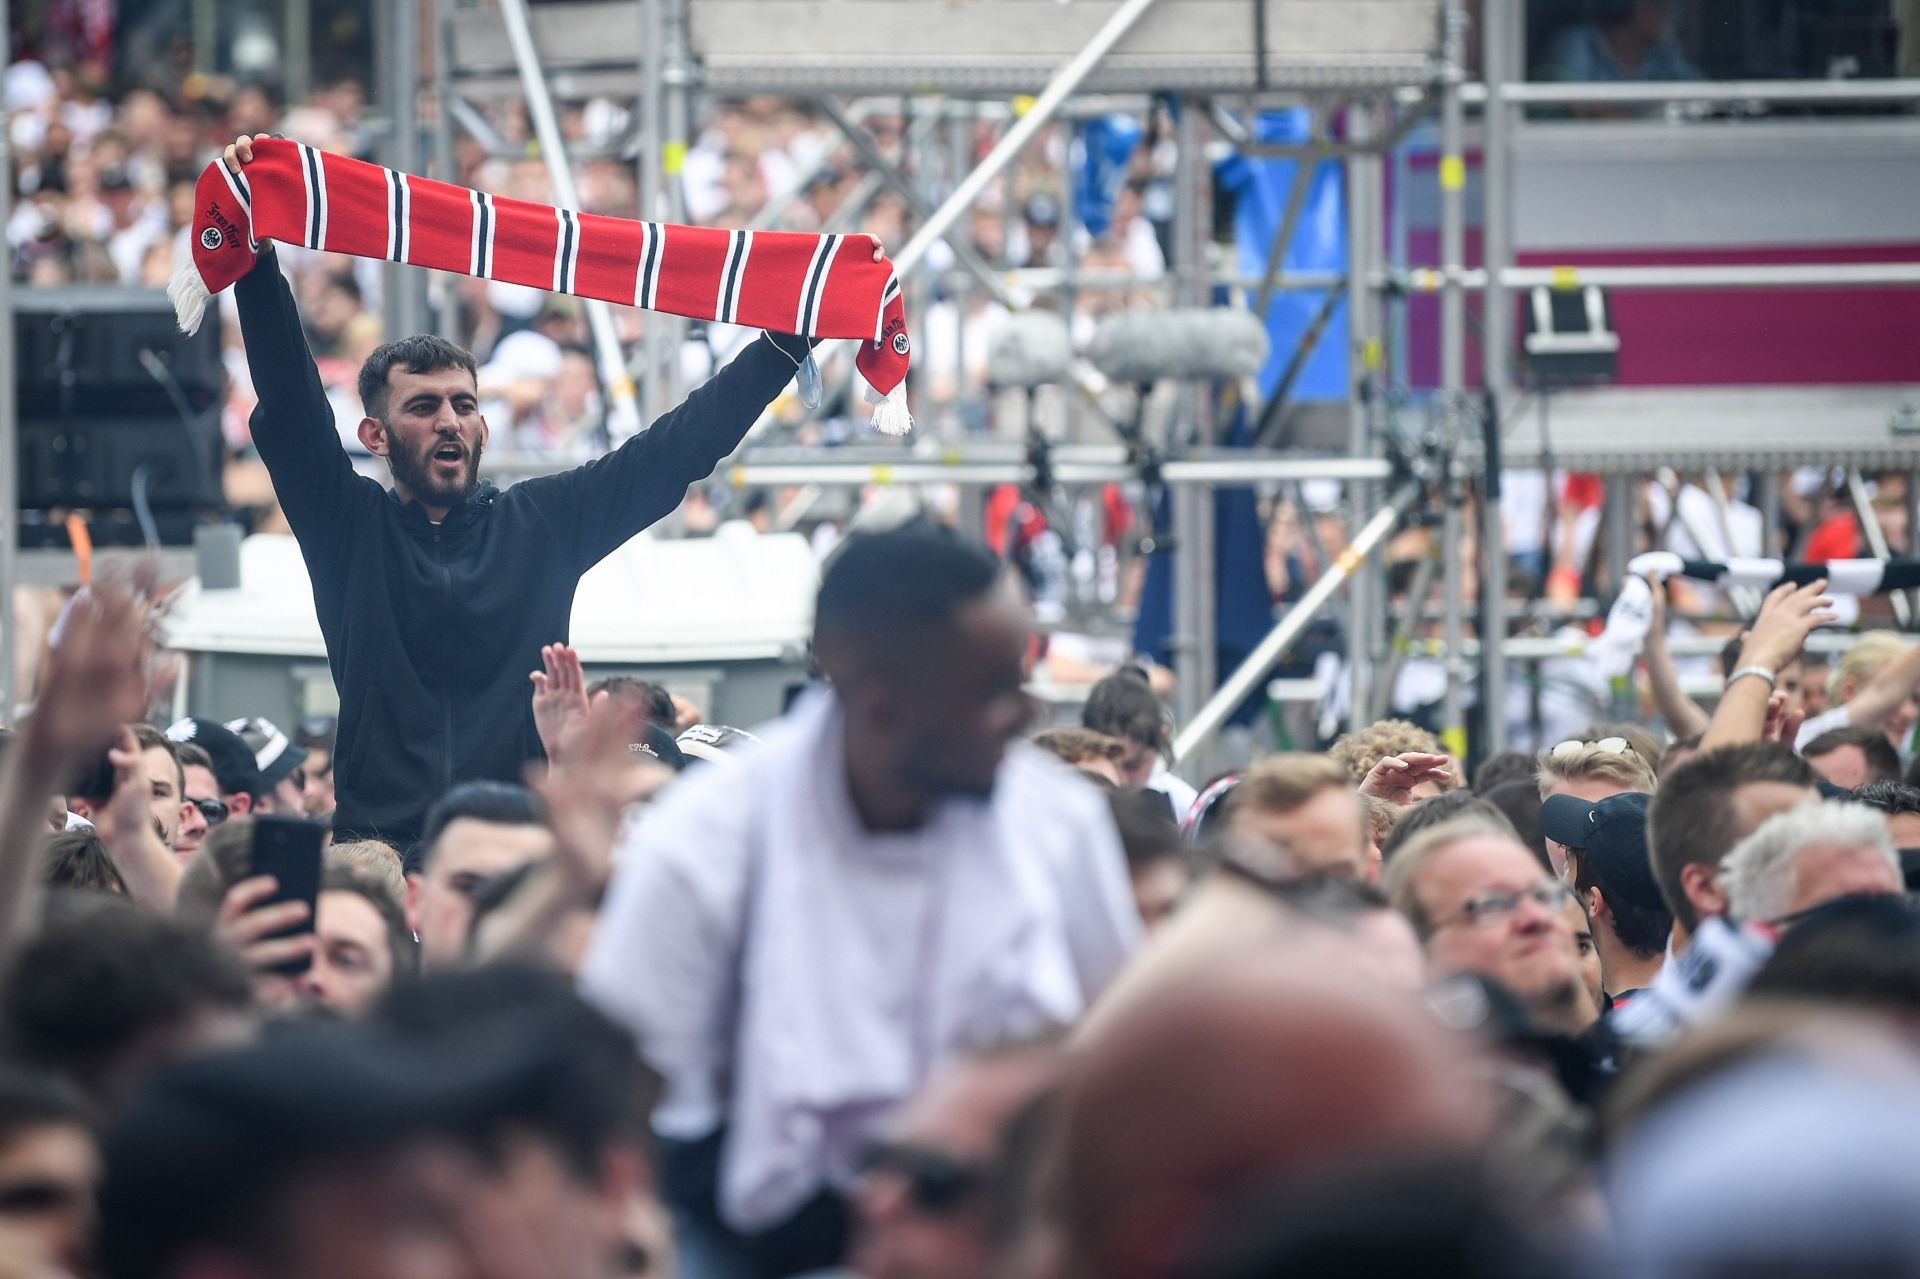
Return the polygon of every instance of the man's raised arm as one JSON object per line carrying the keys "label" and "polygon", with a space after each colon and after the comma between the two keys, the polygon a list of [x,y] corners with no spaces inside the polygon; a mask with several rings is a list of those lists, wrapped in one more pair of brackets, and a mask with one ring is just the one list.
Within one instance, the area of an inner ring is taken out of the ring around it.
{"label": "man's raised arm", "polygon": [[[252,439],[272,478],[275,493],[292,528],[301,538],[326,537],[329,530],[340,526],[346,487],[357,478],[336,431],[333,411],[310,353],[293,295],[269,243],[262,242],[262,256],[234,288],[243,340],[258,402],[250,420]],[[243,138],[227,148],[224,162],[237,167],[252,159],[251,139]]]}
{"label": "man's raised arm", "polygon": [[[648,428],[605,456],[561,474],[519,484],[539,504],[582,572],[679,505],[690,485],[708,476],[736,447],[805,361],[811,344],[795,335],[764,333],[739,352],[731,362]],[[875,262],[884,259],[884,250],[876,240],[873,251]]]}

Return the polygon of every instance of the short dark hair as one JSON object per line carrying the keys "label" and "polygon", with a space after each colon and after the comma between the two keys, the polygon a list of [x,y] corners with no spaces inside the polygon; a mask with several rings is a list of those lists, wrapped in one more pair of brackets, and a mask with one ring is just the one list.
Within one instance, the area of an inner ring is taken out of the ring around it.
{"label": "short dark hair", "polygon": [[1421,832],[1457,817],[1473,814],[1511,830],[1512,824],[1500,808],[1466,789],[1446,792],[1421,801],[1407,810],[1380,845],[1383,865],[1391,860],[1396,851]]}
{"label": "short dark hair", "polygon": [[1800,749],[1801,756],[1810,761],[1848,746],[1861,748],[1872,781],[1891,782],[1900,780],[1902,770],[1898,753],[1879,728],[1850,726],[1822,732]]}
{"label": "short dark hair", "polygon": [[1504,814],[1513,826],[1520,840],[1550,873],[1554,868],[1547,850],[1540,819],[1543,804],[1536,781],[1530,776],[1504,782],[1485,791],[1480,797]]}
{"label": "short dark hair", "polygon": [[1648,816],[1648,836],[1654,875],[1669,910],[1690,931],[1699,921],[1683,886],[1684,867],[1698,863],[1715,867],[1747,832],[1740,829],[1734,798],[1739,787],[1748,783],[1774,782],[1813,788],[1816,776],[1810,765],[1784,745],[1756,742],[1724,747],[1697,755],[1676,766],[1653,797]]}
{"label": "short dark hair", "polygon": [[[115,771],[108,752],[119,747],[115,742],[111,747],[103,748],[68,785],[69,796],[99,803],[111,798],[115,783]],[[145,723],[130,725],[139,750],[164,749],[175,762],[177,785],[184,787],[184,769],[176,746],[159,730]]]}
{"label": "short dark hair", "polygon": [[174,744],[176,756],[181,764],[184,778],[184,767],[195,766],[205,769],[210,773],[214,771],[212,758],[205,748],[194,742],[180,742]]}
{"label": "short dark hair", "polygon": [[51,1126],[92,1128],[92,1117],[81,1094],[59,1075],[10,1064],[0,1065],[0,1145],[10,1142],[18,1135],[31,1130]]}
{"label": "short dark hair", "polygon": [[109,1090],[128,1053],[162,1029],[181,1024],[208,1008],[248,1011],[254,1002],[251,980],[238,958],[192,926],[96,894],[64,894],[49,900],[46,921],[40,932],[22,947],[0,991],[0,1019],[10,1051],[24,1063],[61,1074],[95,1097]]}
{"label": "short dark hair", "polygon": [[555,1143],[569,1169],[584,1181],[597,1178],[603,1153],[613,1144],[648,1140],[647,1120],[660,1080],[640,1059],[631,1035],[582,999],[567,976],[531,964],[503,963],[427,974],[392,991],[374,1012],[375,1027],[405,1039],[432,1041],[493,1027],[540,1032],[567,1045],[568,1081],[526,1097],[527,1111],[516,1116]]}
{"label": "short dark hair", "polygon": [[1536,784],[1538,765],[1537,757],[1529,752],[1505,751],[1491,756],[1483,762],[1473,775],[1471,788],[1476,794],[1485,795],[1500,785],[1517,780],[1526,782],[1530,787]]}
{"label": "short dark hair", "polygon": [[617,675],[600,679],[587,686],[586,693],[590,701],[603,692],[613,698],[630,697],[640,706],[643,717],[653,723],[669,730],[675,728],[677,721],[672,695],[663,687],[632,676]]}
{"label": "short dark hair", "polygon": [[458,367],[477,379],[478,364],[472,352],[437,335],[422,334],[400,339],[377,347],[363,363],[358,376],[358,391],[366,416],[384,421],[387,416],[390,371],[397,366],[410,373],[420,374]]}
{"label": "short dark hair", "polygon": [[1912,1016],[1920,1011],[1920,911],[1901,896],[1846,896],[1805,914],[1783,937],[1746,992],[1749,997],[1799,999]]}
{"label": "short dark hair", "polygon": [[1569,849],[1568,854],[1574,870],[1574,887],[1584,907],[1588,891],[1597,887],[1603,893],[1613,920],[1614,931],[1620,942],[1641,958],[1650,959],[1663,953],[1672,929],[1673,916],[1663,902],[1651,903],[1637,901],[1631,893],[1611,890],[1602,882],[1596,866],[1597,860],[1582,849]]}
{"label": "short dark hair", "polygon": [[1895,781],[1877,781],[1866,784],[1853,791],[1852,800],[1890,815],[1903,814],[1920,814],[1920,788],[1908,783]]}
{"label": "short dark hair", "polygon": [[897,646],[900,630],[944,627],[963,606],[989,593],[1000,578],[1000,563],[983,548],[927,525],[849,537],[827,566],[818,596],[814,638],[817,651],[835,644],[881,643]]}
{"label": "short dark hair", "polygon": [[111,893],[128,897],[128,888],[104,843],[93,829],[62,832],[49,837],[44,847],[42,859],[42,880],[47,887]]}
{"label": "short dark hair", "polygon": [[1163,794],[1144,791],[1123,791],[1116,789],[1107,795],[1129,871],[1136,872],[1165,858],[1183,858],[1186,851],[1182,835]]}
{"label": "short dark hair", "polygon": [[1083,727],[1111,736],[1140,743],[1164,755],[1168,751],[1169,721],[1166,709],[1151,685],[1146,671],[1138,665],[1125,665],[1098,681],[1091,689],[1082,711]]}
{"label": "short dark hair", "polygon": [[457,785],[443,795],[427,812],[420,839],[414,851],[410,870],[424,871],[430,863],[436,843],[447,827],[456,820],[467,819],[498,825],[543,825],[545,820],[544,810],[536,796],[524,787],[495,781],[471,781]]}

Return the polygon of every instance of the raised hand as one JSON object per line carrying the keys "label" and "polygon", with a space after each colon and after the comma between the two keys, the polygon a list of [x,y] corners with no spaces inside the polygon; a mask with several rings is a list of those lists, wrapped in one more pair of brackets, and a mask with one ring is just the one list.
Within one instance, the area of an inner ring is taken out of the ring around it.
{"label": "raised hand", "polygon": [[151,782],[142,752],[131,729],[122,725],[116,742],[107,752],[113,775],[112,791],[103,811],[96,815],[94,825],[103,842],[111,849],[121,840],[139,835],[152,824],[150,803],[152,793]]}
{"label": "raised hand", "polygon": [[1411,792],[1423,783],[1447,781],[1453,776],[1448,766],[1452,761],[1445,755],[1417,752],[1408,752],[1400,755],[1383,757],[1369,772],[1359,787],[1360,793],[1401,806],[1408,806],[1414,802]]}
{"label": "raised hand", "polygon": [[61,760],[78,761],[93,755],[114,741],[125,725],[144,717],[153,693],[152,645],[146,592],[137,580],[103,575],[70,599],[51,630],[36,707],[26,732],[32,749]]}
{"label": "raised hand", "polygon": [[252,162],[254,158],[253,143],[273,136],[269,134],[241,135],[224,149],[222,157],[229,170],[236,172],[244,165]]}
{"label": "raised hand", "polygon": [[274,933],[309,920],[310,910],[304,901],[289,901],[263,905],[279,887],[273,876],[256,876],[239,881],[226,893],[214,929],[214,936],[237,953],[253,977],[257,997],[265,1004],[289,1002],[296,994],[293,981],[272,969],[314,954],[317,946],[316,936],[311,930],[291,937],[270,937]]}
{"label": "raised hand", "polygon": [[585,730],[589,707],[582,667],[576,650],[565,644],[544,645],[541,651],[544,670],[529,673],[534,687],[532,706],[537,730],[543,746],[552,761],[559,762],[578,746],[580,736]]}
{"label": "raised hand", "polygon": [[632,755],[627,713],[603,697],[579,724],[572,741],[573,750],[542,776],[530,779],[530,784],[545,802],[550,826],[556,838],[555,864],[570,890],[584,900],[594,900],[610,879],[613,847],[625,806],[636,798],[636,784],[642,771]]}
{"label": "raised hand", "polygon": [[1808,635],[1814,630],[1837,619],[1831,608],[1834,600],[1825,594],[1826,580],[1822,577],[1797,588],[1789,583],[1776,587],[1767,597],[1747,633],[1739,658],[1739,666],[1759,666],[1776,674],[1798,656]]}
{"label": "raised hand", "polygon": [[[270,138],[270,134],[241,135],[224,149],[222,158],[228,170],[237,174],[241,167],[252,162],[254,158],[253,143],[259,140]],[[264,252],[272,247],[272,241],[260,236],[255,242],[260,251]]]}

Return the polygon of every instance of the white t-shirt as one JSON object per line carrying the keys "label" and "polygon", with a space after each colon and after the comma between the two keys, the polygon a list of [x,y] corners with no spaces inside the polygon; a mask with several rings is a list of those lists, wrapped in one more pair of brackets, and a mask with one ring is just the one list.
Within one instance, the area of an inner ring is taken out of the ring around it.
{"label": "white t-shirt", "polygon": [[1185,818],[1198,798],[1197,789],[1170,771],[1162,760],[1158,762],[1144,789],[1167,795],[1174,809],[1174,817],[1177,823]]}
{"label": "white t-shirt", "polygon": [[850,1185],[863,1147],[884,1117],[949,1056],[1038,1030],[1033,1017],[1068,1025],[1107,986],[1137,947],[1141,928],[1105,796],[1039,750],[1017,743],[1002,763],[990,802],[944,802],[914,831],[872,833],[859,821],[847,788],[841,719],[829,693],[802,702],[735,766],[689,773],[654,806],[620,845],[613,884],[580,973],[582,992],[632,1032],[667,1085],[654,1125],[665,1136],[696,1140],[725,1125],[729,1134],[720,1187],[735,1225],[773,1224],[824,1184]]}
{"label": "white t-shirt", "polygon": [[1796,752],[1804,750],[1807,745],[1824,733],[1851,726],[1850,705],[1842,704],[1806,720],[1799,729],[1794,745]]}

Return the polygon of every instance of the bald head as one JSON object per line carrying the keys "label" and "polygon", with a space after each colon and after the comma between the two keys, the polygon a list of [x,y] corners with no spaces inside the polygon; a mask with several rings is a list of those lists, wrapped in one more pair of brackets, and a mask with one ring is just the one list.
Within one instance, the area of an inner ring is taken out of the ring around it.
{"label": "bald head", "polygon": [[1474,1141],[1483,1128],[1483,1109],[1466,1076],[1464,1048],[1430,1021],[1416,1002],[1377,989],[1307,977],[1262,964],[1171,988],[1142,1004],[1095,1039],[1069,1091],[1063,1143],[1069,1244],[1083,1272],[1125,1279],[1145,1279],[1171,1273],[1191,1255],[1211,1217],[1246,1189],[1368,1155],[1458,1148]]}

